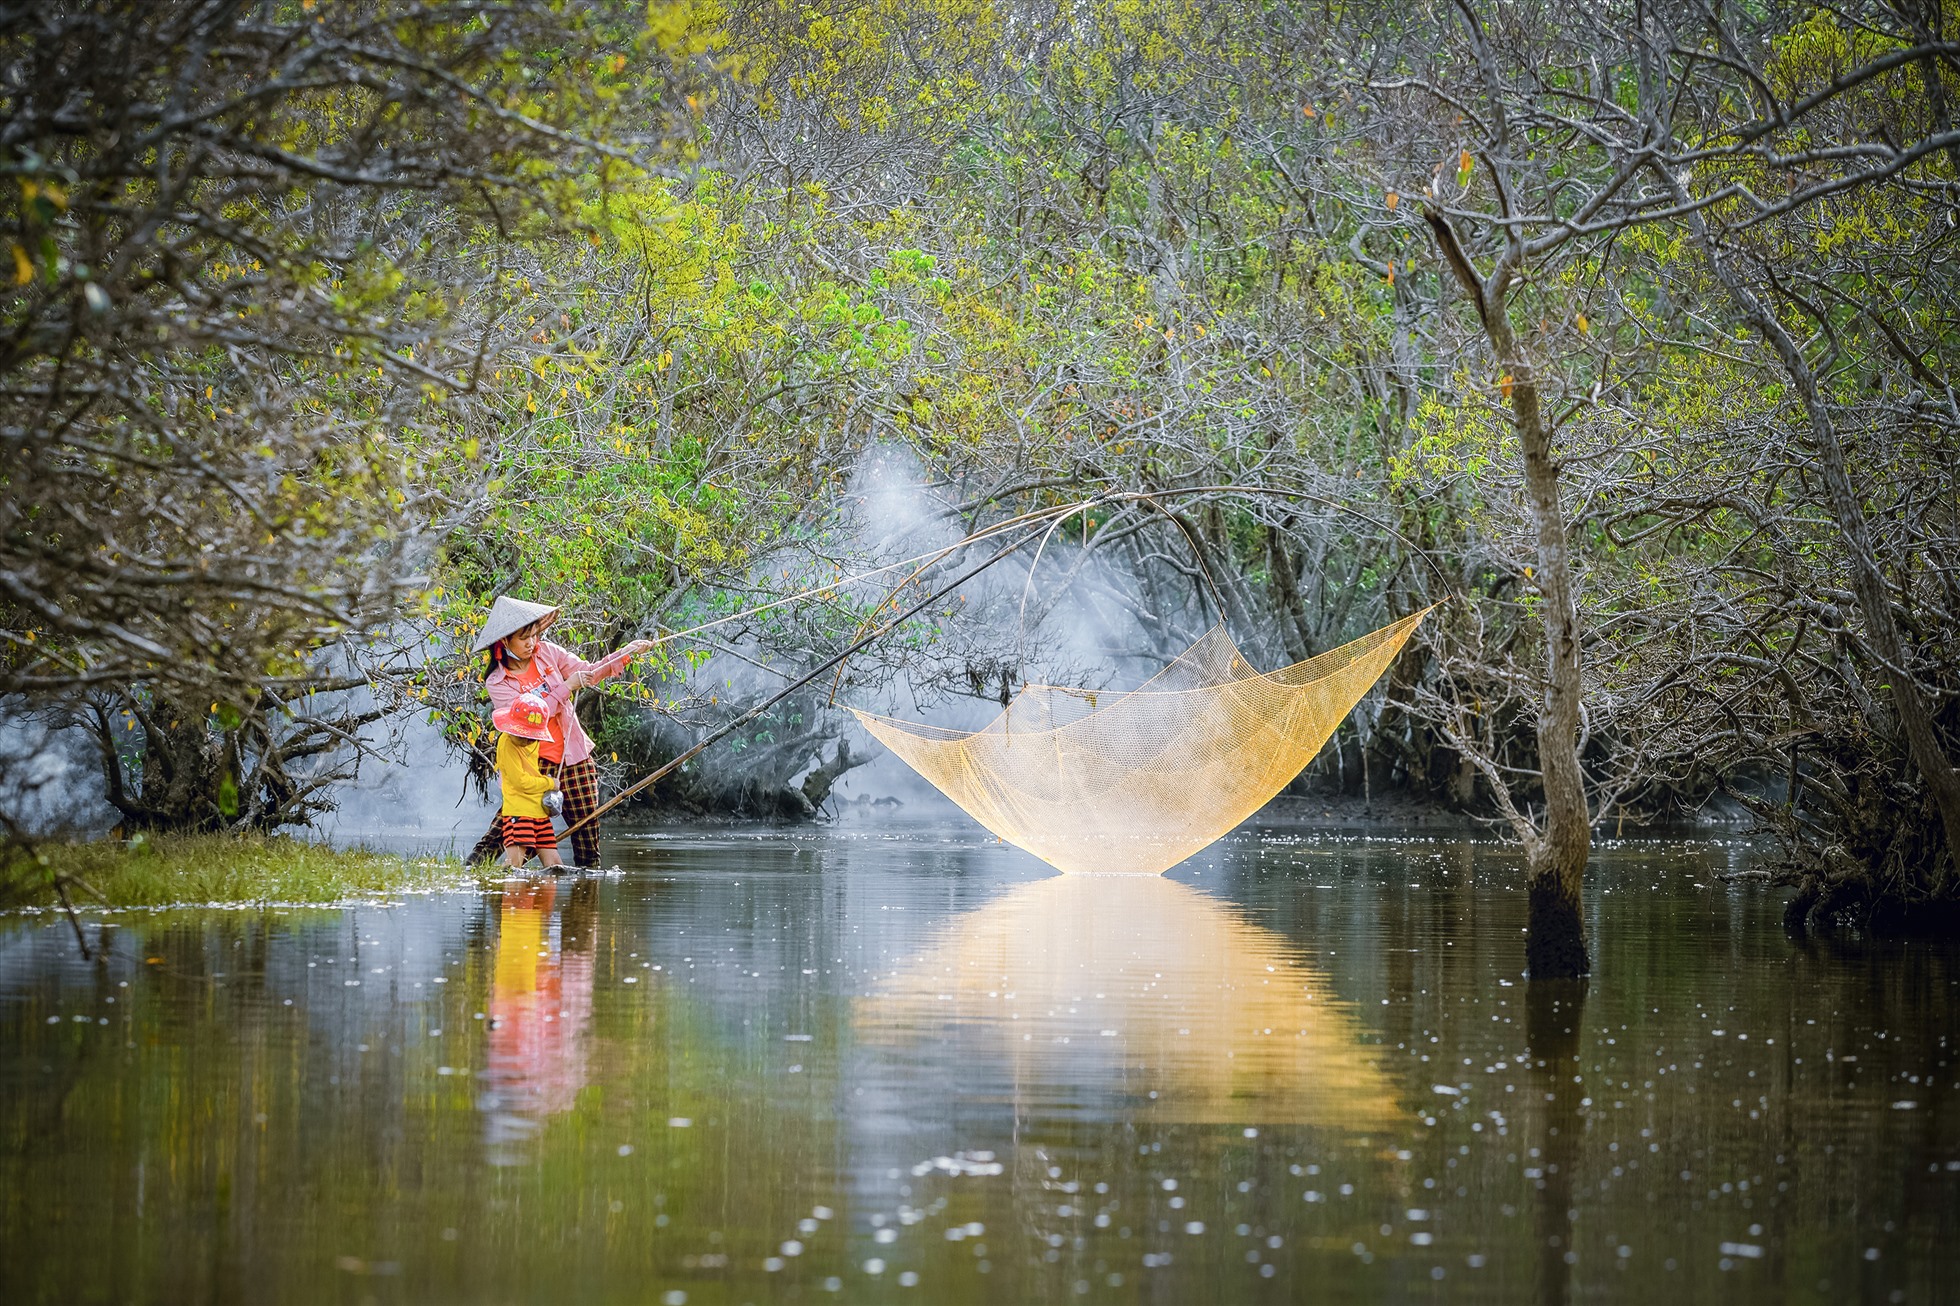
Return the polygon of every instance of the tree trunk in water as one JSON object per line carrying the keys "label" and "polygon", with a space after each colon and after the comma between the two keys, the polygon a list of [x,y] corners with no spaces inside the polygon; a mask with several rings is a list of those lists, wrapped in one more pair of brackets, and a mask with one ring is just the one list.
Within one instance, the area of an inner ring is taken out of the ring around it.
{"label": "tree trunk in water", "polygon": [[1592,816],[1586,807],[1586,777],[1580,773],[1580,616],[1572,591],[1572,556],[1566,545],[1566,519],[1558,503],[1558,468],[1529,366],[1519,355],[1508,324],[1500,324],[1497,358],[1511,372],[1511,409],[1525,457],[1525,491],[1539,539],[1539,592],[1544,598],[1544,706],[1539,707],[1539,770],[1544,780],[1544,829],[1527,852],[1527,887],[1531,895],[1524,965],[1532,979],[1570,979],[1593,969],[1586,955],[1586,923],[1580,911],[1580,889],[1592,849]]}
{"label": "tree trunk in water", "polygon": [[836,782],[849,771],[863,764],[870,759],[853,756],[848,737],[839,739],[833,757],[826,763],[818,753],[818,765],[810,771],[800,786],[800,793],[812,812],[819,810],[829,798]]}
{"label": "tree trunk in water", "polygon": [[1590,816],[1578,754],[1581,692],[1580,633],[1571,573],[1571,561],[1560,501],[1560,477],[1534,376],[1500,307],[1490,313],[1485,327],[1508,381],[1513,418],[1522,453],[1529,511],[1536,536],[1536,585],[1541,595],[1545,646],[1545,697],[1537,720],[1537,742],[1545,805],[1543,829],[1527,845],[1528,929],[1526,952],[1528,977],[1535,979],[1574,978],[1590,972],[1581,908],[1581,886],[1590,851]]}
{"label": "tree trunk in water", "polygon": [[1531,979],[1566,979],[1586,976],[1590,970],[1581,909],[1581,888],[1590,850],[1590,817],[1578,747],[1582,687],[1580,633],[1560,496],[1560,473],[1534,373],[1506,316],[1505,294],[1521,252],[1515,242],[1487,281],[1480,279],[1446,218],[1431,208],[1423,212],[1457,280],[1472,298],[1501,372],[1522,457],[1529,513],[1536,537],[1537,567],[1533,578],[1540,594],[1545,651],[1545,697],[1536,720],[1537,747],[1545,807],[1542,828],[1522,830],[1526,844],[1528,901],[1527,972]]}

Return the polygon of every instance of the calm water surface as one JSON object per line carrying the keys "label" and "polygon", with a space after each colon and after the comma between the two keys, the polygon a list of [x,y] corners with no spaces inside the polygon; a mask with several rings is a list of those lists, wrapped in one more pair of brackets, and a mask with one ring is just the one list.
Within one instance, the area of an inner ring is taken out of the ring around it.
{"label": "calm water surface", "polygon": [[1056,877],[1016,851],[958,833],[863,824],[828,832],[620,835],[607,848],[622,873],[340,910],[213,910],[111,915],[106,957],[82,962],[64,925],[48,917],[0,918],[0,1302],[621,1302],[1942,1301],[1960,1293],[1960,1125],[1956,951],[1921,945],[1805,950],[1781,935],[1776,896],[1719,882],[1748,852],[1725,841],[1614,844],[1600,854],[1588,895],[1598,974],[1585,990],[1522,983],[1519,870],[1506,850],[1427,836],[1361,838],[1293,828],[1243,833],[1163,878]]}

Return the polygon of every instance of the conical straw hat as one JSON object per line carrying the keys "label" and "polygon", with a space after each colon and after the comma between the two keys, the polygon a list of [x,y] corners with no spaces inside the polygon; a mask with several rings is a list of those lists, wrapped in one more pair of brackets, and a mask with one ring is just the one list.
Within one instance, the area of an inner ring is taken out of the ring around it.
{"label": "conical straw hat", "polygon": [[471,652],[482,652],[500,640],[537,622],[544,622],[547,627],[556,617],[559,611],[557,607],[519,600],[506,595],[497,597]]}

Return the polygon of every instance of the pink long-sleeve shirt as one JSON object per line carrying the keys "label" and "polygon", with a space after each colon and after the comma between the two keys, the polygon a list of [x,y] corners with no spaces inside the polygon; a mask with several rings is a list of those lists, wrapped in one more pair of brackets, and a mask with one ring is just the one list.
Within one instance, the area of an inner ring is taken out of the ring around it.
{"label": "pink long-sleeve shirt", "polygon": [[592,682],[620,674],[629,659],[619,650],[595,662],[585,661],[561,646],[540,639],[534,653],[529,673],[521,677],[500,666],[488,675],[485,684],[495,710],[501,710],[527,690],[533,690],[545,699],[552,712],[551,723],[554,739],[540,744],[540,758],[569,766],[590,758],[595,748],[579,722],[566,681],[576,673],[584,671]]}

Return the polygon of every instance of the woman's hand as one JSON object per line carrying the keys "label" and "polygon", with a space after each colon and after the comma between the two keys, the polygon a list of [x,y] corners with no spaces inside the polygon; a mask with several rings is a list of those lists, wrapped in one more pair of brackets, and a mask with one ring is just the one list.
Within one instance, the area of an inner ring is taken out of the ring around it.
{"label": "woman's hand", "polygon": [[588,673],[582,670],[573,672],[570,676],[565,678],[564,684],[568,693],[575,694],[581,691],[589,685],[590,681]]}
{"label": "woman's hand", "polygon": [[621,650],[624,657],[630,659],[648,651],[655,647],[655,641],[644,639],[639,639],[630,643]]}

